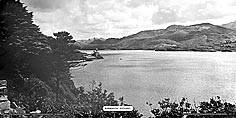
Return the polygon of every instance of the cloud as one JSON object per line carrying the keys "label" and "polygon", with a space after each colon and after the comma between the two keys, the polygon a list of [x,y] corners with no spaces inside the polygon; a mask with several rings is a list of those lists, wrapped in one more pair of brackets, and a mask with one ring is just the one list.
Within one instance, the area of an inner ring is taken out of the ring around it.
{"label": "cloud", "polygon": [[179,19],[177,14],[176,14],[174,10],[170,9],[166,8],[168,9],[161,9],[157,12],[153,14],[152,18],[152,22],[155,24],[161,24],[166,23],[178,21],[176,20]]}
{"label": "cloud", "polygon": [[[213,0],[199,0],[195,2],[183,0],[182,1],[178,1],[178,3],[172,0],[168,0],[168,2],[160,1],[159,4],[160,8],[159,11],[153,14],[152,20],[154,24],[158,24],[169,23],[179,22],[181,23],[188,22],[203,21],[204,23],[204,19],[206,21],[210,19],[216,19],[224,17],[227,14],[226,9],[228,9],[230,4],[226,5],[227,2],[225,2],[225,4],[220,3]],[[225,11],[223,10],[225,7]],[[230,3],[232,2],[227,1]]]}
{"label": "cloud", "polygon": [[70,0],[64,1],[66,0],[23,0],[23,2],[27,2],[27,6],[28,5],[38,10],[43,11],[48,11],[58,9],[63,7],[66,3],[66,2],[70,2]]}
{"label": "cloud", "polygon": [[204,1],[206,2],[202,2],[195,4],[191,4],[184,9],[181,13],[180,15],[180,19],[179,20],[184,22],[186,21],[203,20],[218,18],[222,16],[222,14],[220,14],[217,10],[219,9],[216,9],[215,3],[211,1]]}
{"label": "cloud", "polygon": [[142,5],[152,5],[156,3],[156,0],[131,0],[127,2],[127,6],[130,7],[138,7]]}
{"label": "cloud", "polygon": [[196,1],[188,0],[22,0],[28,7],[28,9],[34,13],[34,22],[40,26],[42,32],[47,35],[52,35],[53,32],[57,32],[63,30],[70,32],[76,40],[82,39],[86,39],[94,37],[102,37],[106,38],[113,37],[121,37],[144,30],[162,28],[167,25],[179,23],[184,24],[206,22],[210,21],[219,24],[228,21],[236,19],[236,2],[233,0],[194,0]]}

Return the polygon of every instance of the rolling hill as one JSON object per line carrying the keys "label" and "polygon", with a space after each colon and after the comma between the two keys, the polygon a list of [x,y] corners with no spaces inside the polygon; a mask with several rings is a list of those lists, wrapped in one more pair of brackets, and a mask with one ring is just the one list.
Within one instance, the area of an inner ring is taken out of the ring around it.
{"label": "rolling hill", "polygon": [[226,24],[224,24],[221,26],[227,28],[231,29],[236,30],[236,21],[232,22]]}
{"label": "rolling hill", "polygon": [[148,50],[146,49],[155,50],[164,50],[177,51],[181,51],[185,50],[186,51],[190,50],[195,51],[236,51],[236,31],[231,29],[220,26],[215,25],[208,23],[203,23],[201,24],[197,24],[188,26],[178,25],[171,25],[165,29],[151,30],[142,31],[119,39],[114,38],[110,38],[106,40],[96,40],[87,44],[83,45],[82,49],[96,49],[94,48],[103,49],[141,49]]}

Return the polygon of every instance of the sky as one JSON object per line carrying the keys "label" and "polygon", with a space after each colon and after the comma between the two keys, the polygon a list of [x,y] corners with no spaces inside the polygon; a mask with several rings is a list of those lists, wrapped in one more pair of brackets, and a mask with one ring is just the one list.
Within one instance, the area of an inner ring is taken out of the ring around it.
{"label": "sky", "polygon": [[55,32],[64,31],[68,31],[73,36],[75,40],[85,40],[91,38],[119,38],[136,33],[140,31],[147,30],[161,29],[173,24],[180,25],[188,25],[206,22],[214,24],[219,25],[231,22],[236,20],[236,0],[20,0],[26,5],[28,10],[33,12],[34,18],[33,16],[34,23],[38,25],[43,33],[50,36]]}

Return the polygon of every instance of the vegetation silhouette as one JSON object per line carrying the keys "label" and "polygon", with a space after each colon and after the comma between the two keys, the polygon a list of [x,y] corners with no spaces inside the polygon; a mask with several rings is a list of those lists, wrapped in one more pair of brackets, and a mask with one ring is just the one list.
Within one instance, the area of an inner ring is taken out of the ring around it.
{"label": "vegetation silhouette", "polygon": [[146,103],[151,109],[151,113],[155,116],[149,118],[181,118],[185,117],[190,118],[234,118],[236,114],[236,108],[235,104],[232,104],[227,102],[223,102],[219,96],[218,96],[214,98],[210,98],[209,102],[200,102],[200,106],[196,106],[196,104],[192,105],[188,102],[187,98],[182,98],[180,102],[171,102],[169,98],[167,98],[159,102],[158,101],[159,107],[157,108],[153,108],[152,106],[153,104],[148,102]]}
{"label": "vegetation silhouette", "polygon": [[94,80],[92,83],[92,90],[90,91],[85,91],[84,87],[80,87],[78,90],[78,101],[77,99],[78,104],[79,104],[76,110],[81,112],[76,115],[81,117],[98,118],[108,118],[112,117],[121,118],[119,117],[126,118],[141,118],[143,115],[138,112],[139,111],[134,109],[134,110],[130,112],[129,111],[125,112],[110,112],[104,111],[102,110],[103,106],[132,106],[124,102],[124,98],[122,97],[120,97],[117,101],[115,98],[114,93],[108,93],[108,91],[102,88],[102,84],[101,82],[97,84]]}

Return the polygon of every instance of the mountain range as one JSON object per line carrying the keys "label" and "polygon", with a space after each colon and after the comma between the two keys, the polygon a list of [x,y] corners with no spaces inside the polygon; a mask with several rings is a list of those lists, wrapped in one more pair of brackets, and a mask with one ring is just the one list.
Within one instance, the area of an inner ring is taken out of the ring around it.
{"label": "mountain range", "polygon": [[79,42],[81,49],[115,49],[142,50],[146,50],[169,51],[236,51],[236,21],[231,23],[222,25],[222,26],[215,25],[208,23],[204,23],[187,26],[181,25],[172,25],[166,28],[167,29],[147,30],[138,32],[138,33],[123,37],[124,38],[109,38],[105,40],[95,39],[87,43],[83,43]]}

